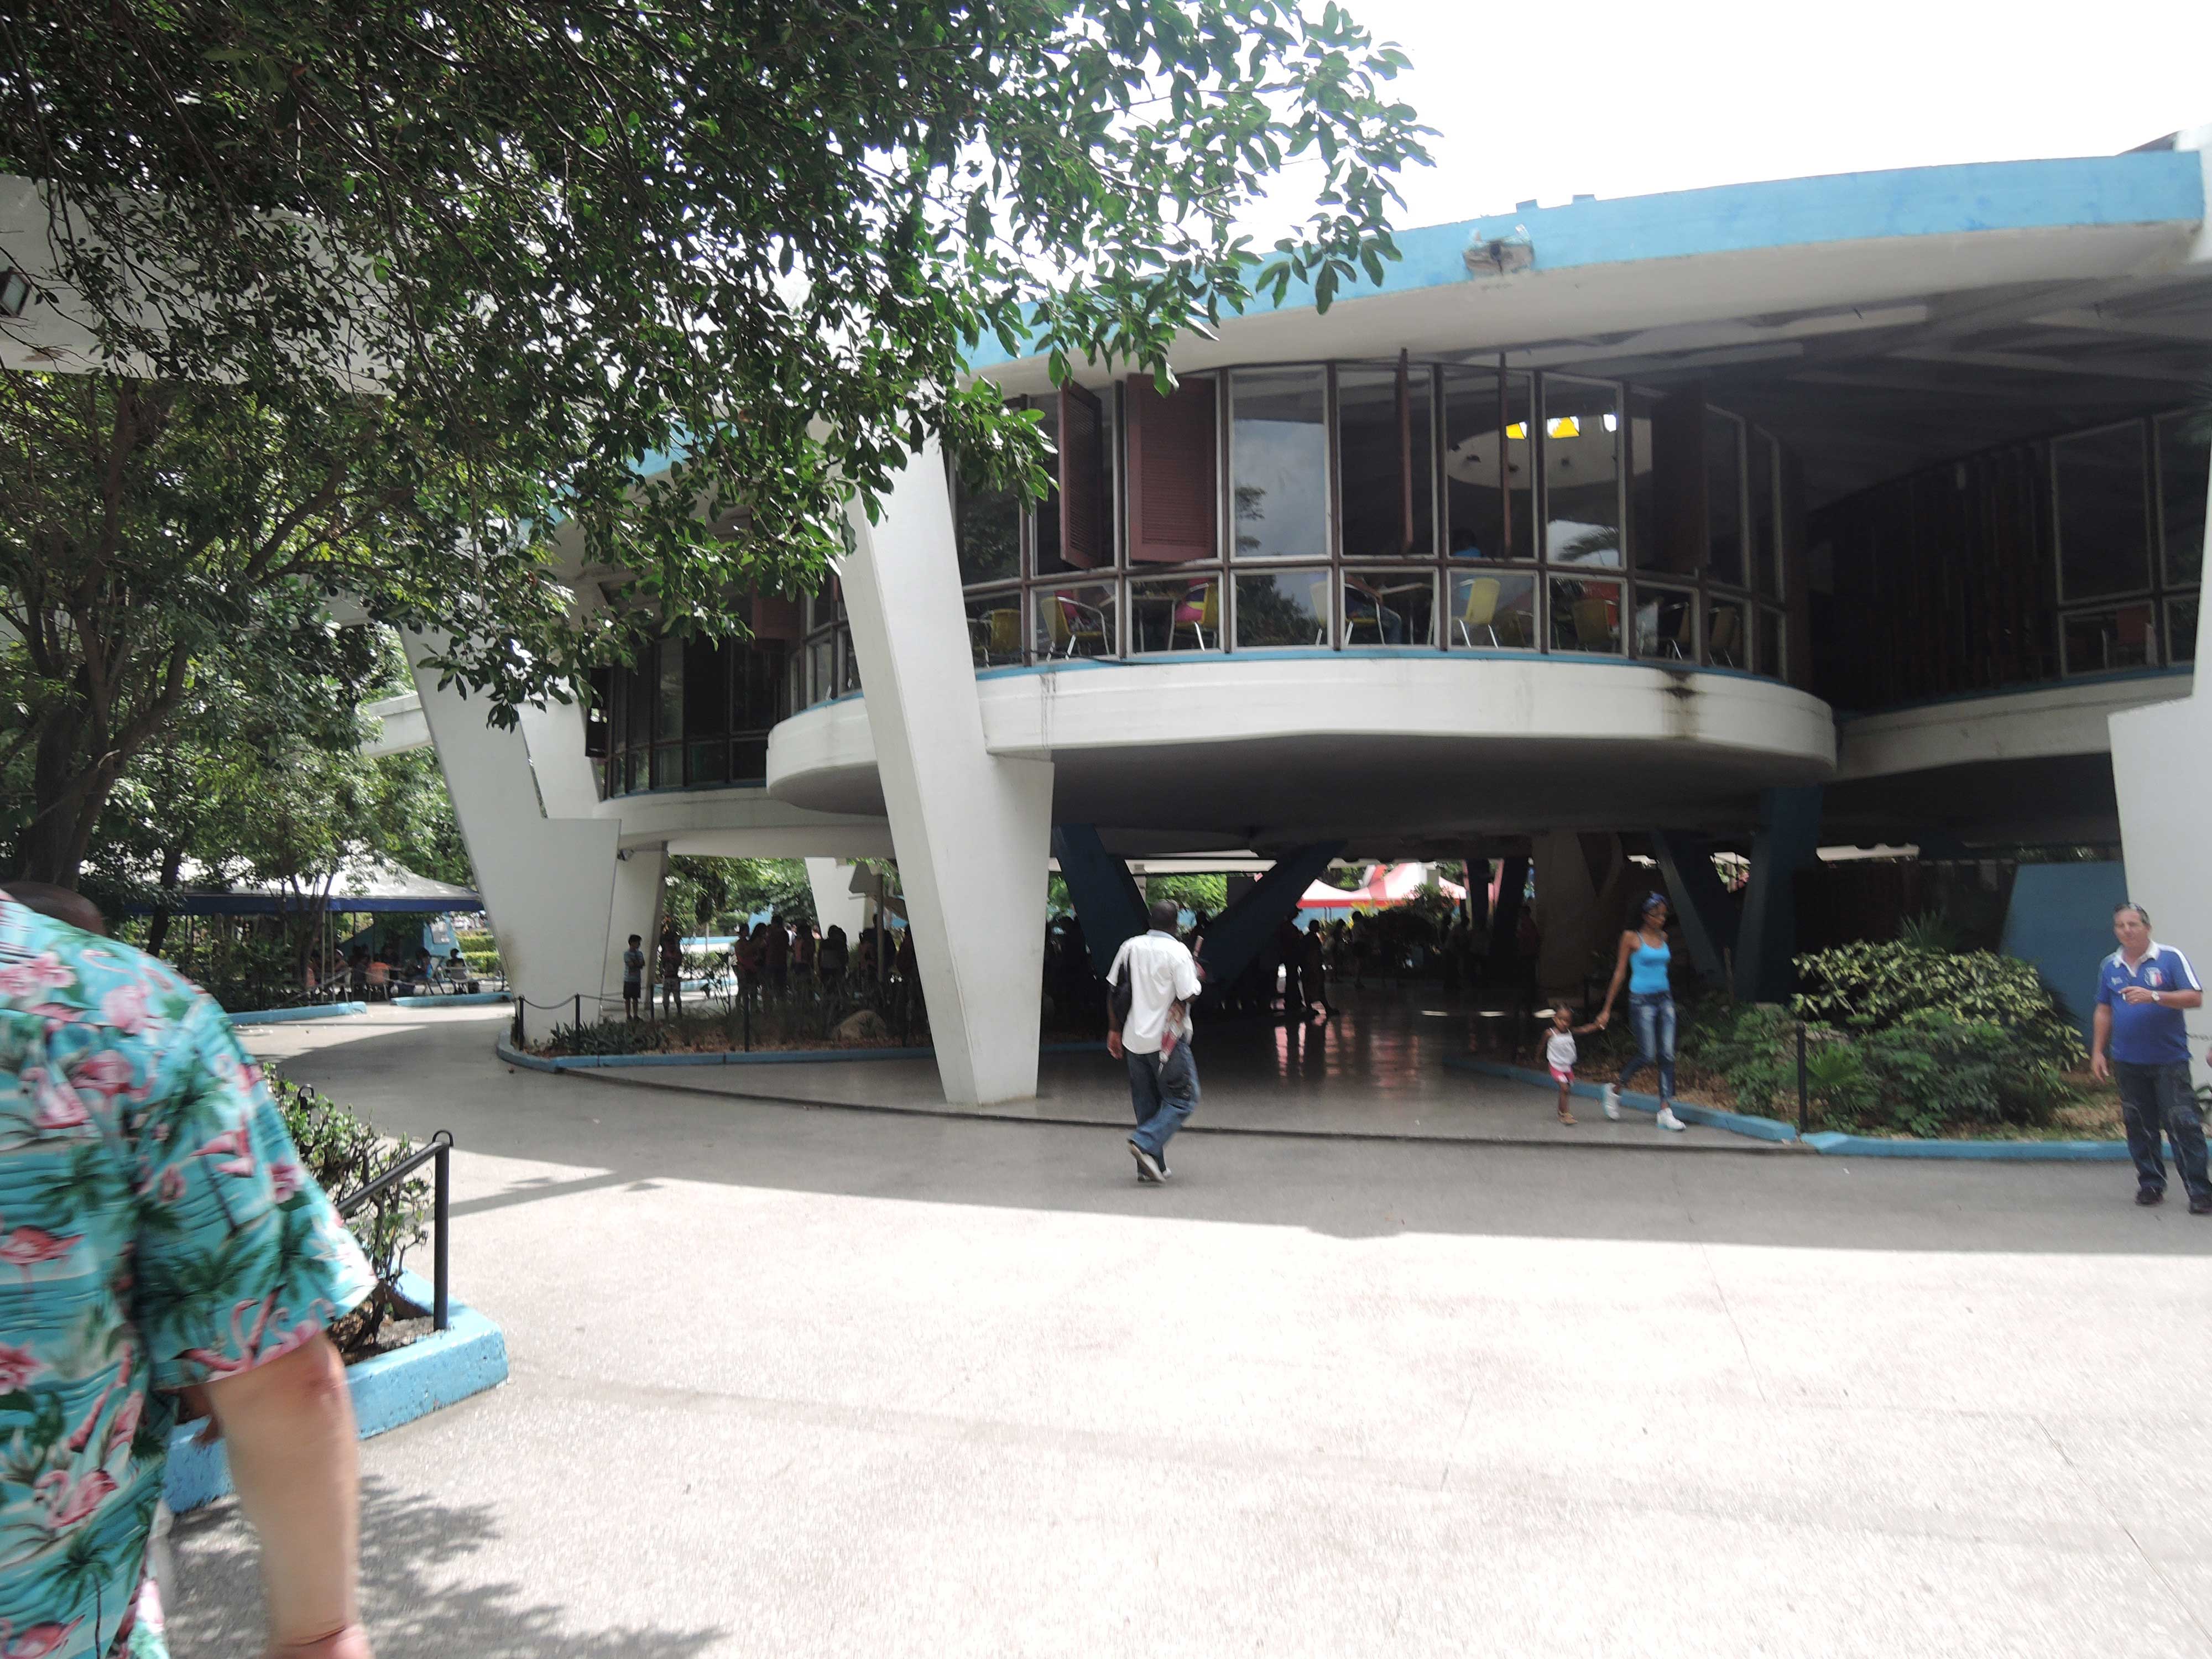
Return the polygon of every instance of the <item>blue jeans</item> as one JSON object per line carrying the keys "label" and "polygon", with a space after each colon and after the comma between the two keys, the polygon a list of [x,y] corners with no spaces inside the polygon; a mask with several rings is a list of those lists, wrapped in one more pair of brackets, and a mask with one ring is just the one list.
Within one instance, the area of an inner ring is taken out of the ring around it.
{"label": "blue jeans", "polygon": [[1676,1008],[1669,992],[1630,994],[1628,1011],[1638,1048],[1638,1058],[1620,1072],[1617,1085],[1625,1089],[1632,1076],[1647,1066],[1656,1066],[1662,1101],[1670,1102],[1674,1097]]}
{"label": "blue jeans", "polygon": [[1181,1039],[1169,1055],[1125,1051],[1137,1128],[1130,1139],[1156,1159],[1164,1160],[1165,1145],[1197,1107],[1200,1091],[1191,1042]]}
{"label": "blue jeans", "polygon": [[2161,1130],[2172,1144],[2174,1160],[2183,1184],[2191,1198],[2212,1196],[2205,1138],[2187,1061],[2160,1065],[2138,1064],[2113,1060],[2109,1066],[2122,1099],[2127,1140],[2142,1188],[2163,1192],[2166,1182],[2160,1139]]}

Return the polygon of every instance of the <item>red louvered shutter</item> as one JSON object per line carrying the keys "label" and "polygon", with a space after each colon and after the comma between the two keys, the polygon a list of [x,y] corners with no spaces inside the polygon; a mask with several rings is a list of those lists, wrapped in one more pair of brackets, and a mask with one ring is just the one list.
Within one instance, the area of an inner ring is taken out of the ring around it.
{"label": "red louvered shutter", "polygon": [[1132,378],[1127,384],[1130,551],[1132,562],[1178,563],[1212,560],[1218,556],[1218,494],[1217,454],[1217,387],[1212,380],[1188,380],[1163,398],[1148,379]]}
{"label": "red louvered shutter", "polygon": [[1060,388],[1058,403],[1060,556],[1066,564],[1088,569],[1111,563],[1103,439],[1104,428],[1103,407],[1096,394],[1071,382]]}
{"label": "red louvered shutter", "polygon": [[801,637],[803,630],[798,602],[787,599],[756,593],[751,605],[751,629],[756,639],[794,641]]}

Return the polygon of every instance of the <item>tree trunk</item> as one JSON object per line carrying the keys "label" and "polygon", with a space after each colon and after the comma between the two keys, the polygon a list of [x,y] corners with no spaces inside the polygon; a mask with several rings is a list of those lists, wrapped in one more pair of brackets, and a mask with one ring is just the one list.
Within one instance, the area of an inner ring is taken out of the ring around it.
{"label": "tree trunk", "polygon": [[[149,954],[158,957],[161,954],[172,919],[172,912],[165,902],[153,911],[149,930],[146,949]],[[183,849],[180,844],[165,850],[160,874],[160,884],[164,896],[176,888],[179,879]]]}
{"label": "tree trunk", "polygon": [[33,815],[18,836],[16,866],[18,877],[75,890],[93,827],[113,786],[113,776],[101,775],[88,780],[75,766],[79,721],[74,714],[58,714],[48,720],[36,744],[33,784]]}

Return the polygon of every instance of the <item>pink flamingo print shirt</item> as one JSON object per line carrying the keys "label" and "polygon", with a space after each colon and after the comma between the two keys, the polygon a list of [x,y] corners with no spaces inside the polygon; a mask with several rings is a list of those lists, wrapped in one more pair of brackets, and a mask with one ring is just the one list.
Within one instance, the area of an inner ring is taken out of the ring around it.
{"label": "pink flamingo print shirt", "polygon": [[213,1002],[152,957],[31,913],[0,893],[0,1656],[93,1659],[125,1650],[179,1389],[264,1364],[298,1346],[366,1297],[374,1285],[370,1269],[325,1194],[304,1175],[260,1073]]}

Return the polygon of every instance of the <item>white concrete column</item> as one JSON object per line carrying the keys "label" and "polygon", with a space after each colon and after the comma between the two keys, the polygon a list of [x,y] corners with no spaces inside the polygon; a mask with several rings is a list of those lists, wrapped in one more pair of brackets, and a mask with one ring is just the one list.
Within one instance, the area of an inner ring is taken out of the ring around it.
{"label": "white concrete column", "polygon": [[454,686],[440,689],[437,673],[421,665],[434,647],[422,635],[403,634],[428,725],[511,986],[534,1004],[561,1004],[579,994],[592,1000],[602,995],[619,830],[612,820],[546,817],[524,729],[496,729],[487,723],[488,701]]}
{"label": "white concrete column", "polygon": [[[2148,909],[2155,939],[2185,951],[2202,977],[2212,971],[2212,878],[2208,878],[2204,831],[2212,822],[2212,695],[2208,695],[2203,651],[2212,641],[2212,629],[2200,607],[2195,673],[2190,696],[2113,714],[2109,718],[2112,768],[2120,820],[2128,896]],[[2187,1014],[2194,1081],[2200,1086],[2212,1081],[2205,1049],[2212,1036],[2212,1006]],[[2094,965],[2083,963],[2076,984],[2063,988],[2071,1001],[2086,1002]],[[2208,516],[2206,564],[2212,568],[2212,516]],[[2207,149],[2208,184],[2212,184],[2212,149]],[[2212,479],[2208,479],[2208,515],[2212,515]]]}
{"label": "white concrete column", "polygon": [[867,922],[867,901],[865,896],[849,890],[854,865],[831,858],[807,857],[805,861],[816,910],[817,928],[823,937],[833,924],[843,927],[849,944],[856,941]]}
{"label": "white concrete column", "polygon": [[986,748],[960,587],[951,506],[940,452],[933,440],[908,464],[874,525],[853,513],[854,551],[838,566],[862,674],[873,745],[925,992],[942,1085],[950,1103],[983,1104],[1032,1097],[1036,1091],[1045,905],[1054,769],[1051,762],[993,757]]}
{"label": "white concrete column", "polygon": [[630,933],[639,934],[647,956],[647,980],[656,969],[653,957],[658,933],[668,860],[665,847],[632,848],[623,854],[615,866],[603,980],[607,995],[618,995],[623,975],[623,959]]}

